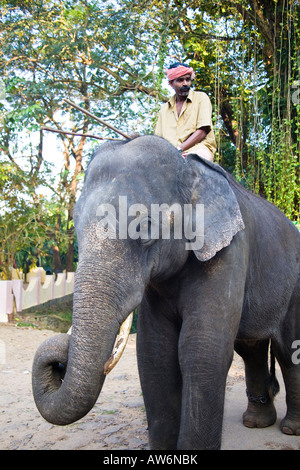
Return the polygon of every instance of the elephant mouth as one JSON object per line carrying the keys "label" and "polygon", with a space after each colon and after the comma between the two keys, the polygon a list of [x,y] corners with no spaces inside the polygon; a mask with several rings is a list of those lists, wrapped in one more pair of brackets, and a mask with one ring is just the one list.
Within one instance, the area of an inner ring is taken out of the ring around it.
{"label": "elephant mouth", "polygon": [[[107,375],[109,374],[119,361],[123,353],[127,343],[131,329],[133,318],[133,312],[131,312],[124,322],[121,325],[119,333],[116,338],[112,352],[109,358],[104,365],[104,374]],[[70,335],[72,331],[72,326],[67,333]],[[59,363],[57,367],[61,366]]]}

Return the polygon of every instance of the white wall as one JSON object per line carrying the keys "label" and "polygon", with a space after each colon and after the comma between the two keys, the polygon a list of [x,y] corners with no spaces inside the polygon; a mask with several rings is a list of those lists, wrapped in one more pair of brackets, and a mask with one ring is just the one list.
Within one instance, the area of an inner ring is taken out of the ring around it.
{"label": "white wall", "polygon": [[24,285],[23,280],[15,279],[10,281],[0,280],[0,322],[8,322],[8,315],[13,313],[13,299],[15,299],[16,309],[18,313],[25,309],[47,302],[53,299],[59,298],[73,293],[74,287],[74,277],[75,273],[59,273],[55,282],[55,275],[45,275],[43,268],[37,268],[36,270],[29,273],[27,276],[28,285]]}

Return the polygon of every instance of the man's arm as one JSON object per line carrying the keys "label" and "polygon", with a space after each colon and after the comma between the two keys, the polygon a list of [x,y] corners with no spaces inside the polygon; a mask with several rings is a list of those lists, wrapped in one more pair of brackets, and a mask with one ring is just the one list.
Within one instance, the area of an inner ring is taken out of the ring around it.
{"label": "man's arm", "polygon": [[207,135],[210,131],[210,126],[206,126],[199,129],[198,129],[192,134],[188,137],[188,139],[179,146],[182,150],[184,152],[186,151],[203,140],[204,140]]}

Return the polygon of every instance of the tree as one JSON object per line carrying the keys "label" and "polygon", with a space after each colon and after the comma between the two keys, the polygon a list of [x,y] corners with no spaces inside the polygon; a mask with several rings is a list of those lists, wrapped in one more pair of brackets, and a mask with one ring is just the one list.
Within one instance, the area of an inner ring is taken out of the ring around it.
{"label": "tree", "polygon": [[39,175],[39,181],[33,179],[30,171],[23,170],[14,163],[7,161],[0,161],[0,211],[1,215],[0,222],[0,270],[6,279],[11,279],[12,272],[11,267],[17,268],[24,267],[23,259],[20,260],[19,253],[27,253],[30,257],[32,262],[36,262],[41,253],[47,235],[48,227],[41,221],[45,220],[45,209],[41,210],[45,203],[41,196],[35,192],[35,185],[42,181]]}
{"label": "tree", "polygon": [[[96,126],[89,118],[68,105],[62,100],[68,97],[105,119],[112,121],[126,131],[151,129],[151,113],[155,107],[155,97],[159,95],[154,70],[161,39],[158,32],[150,38],[148,16],[138,15],[131,9],[131,2],[125,1],[116,4],[106,1],[71,0],[66,2],[58,0],[47,0],[31,3],[26,1],[18,2],[4,0],[3,5],[0,36],[1,50],[0,68],[6,87],[6,107],[1,136],[2,153],[18,168],[14,152],[10,150],[14,143],[18,143],[19,151],[26,152],[20,145],[21,128],[20,121],[22,115],[26,116],[26,122],[22,123],[26,130],[37,131],[42,125],[50,125],[59,130],[69,130],[75,133],[85,134]],[[56,199],[60,207],[64,205],[68,211],[67,224],[68,245],[66,256],[66,270],[73,270],[74,242],[73,212],[79,182],[83,169],[83,155],[89,156],[95,145],[89,143],[85,137],[61,134],[59,138],[63,147],[64,164],[59,183],[55,190]],[[27,156],[30,164],[34,163],[37,173],[44,161],[42,135],[34,156]],[[112,135],[107,129],[101,129],[103,139]],[[59,215],[56,226],[60,225]]]}

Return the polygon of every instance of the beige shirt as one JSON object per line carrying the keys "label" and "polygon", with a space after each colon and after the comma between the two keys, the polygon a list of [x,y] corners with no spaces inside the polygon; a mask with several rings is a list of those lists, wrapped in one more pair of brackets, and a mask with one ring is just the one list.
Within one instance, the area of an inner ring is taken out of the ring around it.
{"label": "beige shirt", "polygon": [[203,141],[197,144],[187,151],[191,154],[193,150],[200,149],[204,147],[209,150],[213,157],[216,150],[216,143],[211,119],[212,111],[211,101],[206,93],[190,90],[187,98],[183,105],[180,116],[177,115],[176,102],[176,94],[166,103],[162,107],[159,113],[158,119],[155,130],[155,134],[164,138],[176,147],[187,140],[188,137],[201,127],[210,126],[211,129]]}

